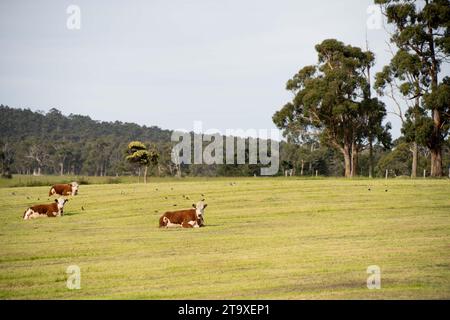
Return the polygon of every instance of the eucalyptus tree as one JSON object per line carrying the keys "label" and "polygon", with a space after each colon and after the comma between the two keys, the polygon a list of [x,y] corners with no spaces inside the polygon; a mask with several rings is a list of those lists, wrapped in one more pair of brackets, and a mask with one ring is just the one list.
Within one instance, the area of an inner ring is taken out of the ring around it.
{"label": "eucalyptus tree", "polygon": [[373,53],[343,43],[334,39],[324,41],[315,48],[318,54],[318,64],[304,67],[287,82],[286,88],[294,93],[294,98],[272,117],[274,122],[284,132],[285,136],[313,133],[317,135],[321,143],[332,147],[340,151],[344,157],[345,177],[351,177],[357,173],[357,156],[363,143],[369,138],[373,142],[382,132],[385,136],[387,131],[382,129],[382,121],[386,113],[383,104],[370,96],[370,75],[369,71],[375,60]]}
{"label": "eucalyptus tree", "polygon": [[388,69],[383,70],[386,78],[393,77],[400,79],[401,83],[401,93],[414,101],[414,106],[408,110],[408,122],[404,127],[404,133],[416,142],[429,148],[431,155],[431,176],[437,177],[443,175],[442,164],[442,149],[449,131],[450,115],[450,78],[440,79],[442,74],[442,64],[448,63],[450,54],[450,0],[425,0],[421,1],[407,0],[375,0],[375,3],[380,5],[392,29],[391,41],[398,49]]}

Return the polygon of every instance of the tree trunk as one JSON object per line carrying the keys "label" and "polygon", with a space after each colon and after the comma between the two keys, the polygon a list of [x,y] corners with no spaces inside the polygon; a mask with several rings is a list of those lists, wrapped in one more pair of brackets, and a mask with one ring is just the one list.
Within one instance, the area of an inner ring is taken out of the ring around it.
{"label": "tree trunk", "polygon": [[442,177],[443,173],[442,166],[442,151],[441,147],[437,147],[437,148],[431,150],[431,171],[430,176],[433,177]]}
{"label": "tree trunk", "polygon": [[148,166],[145,166],[144,169],[144,184],[148,183],[147,182],[147,178]]}
{"label": "tree trunk", "polygon": [[369,139],[369,178],[373,178],[373,147],[373,143],[372,139]]}
{"label": "tree trunk", "polygon": [[345,176],[346,178],[350,178],[351,176],[352,165],[351,164],[351,159],[350,146],[346,144],[342,150],[342,151],[344,158]]}
{"label": "tree trunk", "polygon": [[304,174],[304,160],[301,160],[301,176],[305,175]]}
{"label": "tree trunk", "polygon": [[355,177],[359,174],[357,173],[358,167],[358,151],[356,145],[356,143],[352,143],[351,162],[351,177]]}
{"label": "tree trunk", "polygon": [[63,176],[64,172],[64,163],[62,162],[60,162],[60,176]]}
{"label": "tree trunk", "polygon": [[416,178],[417,176],[418,158],[418,146],[416,142],[413,142],[412,151],[413,160],[412,161],[412,165],[411,178]]}

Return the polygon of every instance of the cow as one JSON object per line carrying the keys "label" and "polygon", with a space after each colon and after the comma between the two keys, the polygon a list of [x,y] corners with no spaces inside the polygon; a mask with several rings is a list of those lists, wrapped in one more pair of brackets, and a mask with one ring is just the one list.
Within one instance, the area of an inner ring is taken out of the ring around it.
{"label": "cow", "polygon": [[205,207],[206,209],[207,205],[203,200],[194,205],[192,209],[180,210],[179,211],[167,212],[162,215],[159,220],[159,228],[198,228],[204,226],[204,218],[203,218]]}
{"label": "cow", "polygon": [[68,201],[69,200],[62,198],[58,198],[60,199],[55,199],[55,202],[47,205],[39,205],[33,206],[29,208],[25,211],[23,215],[23,219],[26,220],[33,218],[36,218],[41,216],[54,217],[58,217],[63,215],[63,210],[64,206]]}
{"label": "cow", "polygon": [[77,195],[79,186],[77,182],[73,182],[69,184],[61,184],[53,185],[50,190],[49,192],[49,196],[56,195],[66,196],[73,195]]}

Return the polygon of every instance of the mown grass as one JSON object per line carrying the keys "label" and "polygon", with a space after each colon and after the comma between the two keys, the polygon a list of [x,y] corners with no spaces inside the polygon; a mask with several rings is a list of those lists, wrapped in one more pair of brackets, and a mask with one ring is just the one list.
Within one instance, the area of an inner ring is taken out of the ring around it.
{"label": "mown grass", "polygon": [[[131,183],[138,183],[138,177],[127,176],[121,177],[111,177],[107,176],[103,177],[83,176],[69,176],[45,175],[41,176],[23,175],[13,175],[13,179],[0,178],[0,188],[11,187],[26,187],[49,186],[53,184],[62,183],[69,183],[73,181],[77,181],[80,185],[95,184],[108,184]],[[142,180],[142,176],[140,179]]]}
{"label": "mown grass", "polygon": [[[219,179],[158,180],[147,184],[81,185],[79,195],[70,199],[63,218],[42,218],[31,221],[21,221],[23,211],[31,204],[47,202],[48,187],[0,188],[0,298],[7,299],[224,299],[450,299],[450,182],[446,180],[388,180],[374,180],[255,178],[223,178]],[[159,215],[167,210],[187,207],[201,198],[203,193],[208,203],[205,218],[207,226],[201,229],[161,230],[157,227]],[[69,290],[66,286],[66,267],[77,264],[81,269],[81,290]],[[367,290],[367,267],[371,265],[381,266],[381,290]]]}

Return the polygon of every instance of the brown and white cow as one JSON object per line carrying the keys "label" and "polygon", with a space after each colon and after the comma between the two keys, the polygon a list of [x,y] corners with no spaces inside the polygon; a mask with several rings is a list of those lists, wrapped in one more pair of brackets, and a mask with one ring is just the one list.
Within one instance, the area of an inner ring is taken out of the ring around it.
{"label": "brown and white cow", "polygon": [[61,184],[53,185],[50,190],[49,192],[49,196],[56,195],[66,196],[73,195],[77,195],[79,186],[77,182],[73,182],[69,184]]}
{"label": "brown and white cow", "polygon": [[159,228],[198,228],[204,226],[204,221],[203,214],[204,216],[204,211],[207,206],[208,205],[204,203],[204,199],[196,204],[193,204],[193,208],[191,209],[182,210],[164,213],[160,218],[159,223]]}
{"label": "brown and white cow", "polygon": [[69,200],[62,198],[58,198],[60,199],[55,199],[55,202],[51,204],[45,205],[37,205],[29,208],[24,212],[23,219],[26,220],[33,218],[36,218],[41,216],[54,217],[58,217],[63,215],[63,210],[64,206],[68,201]]}

